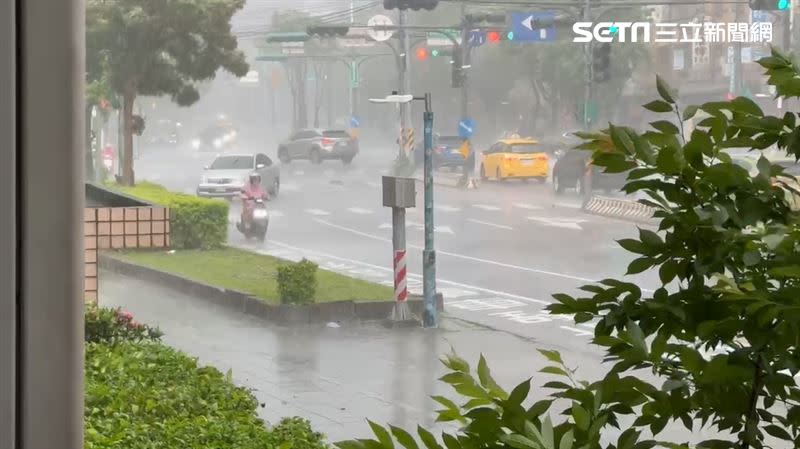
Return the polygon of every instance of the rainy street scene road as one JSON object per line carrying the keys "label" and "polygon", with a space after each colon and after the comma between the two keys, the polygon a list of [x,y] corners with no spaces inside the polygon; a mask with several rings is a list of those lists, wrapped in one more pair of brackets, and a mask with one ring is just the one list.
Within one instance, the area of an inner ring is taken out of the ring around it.
{"label": "rainy street scene road", "polygon": [[84,364],[84,439],[86,448],[343,449],[743,449],[800,447],[800,326],[800,214],[797,78],[793,1],[681,2],[438,0],[116,0],[85,0],[86,133],[83,228]]}

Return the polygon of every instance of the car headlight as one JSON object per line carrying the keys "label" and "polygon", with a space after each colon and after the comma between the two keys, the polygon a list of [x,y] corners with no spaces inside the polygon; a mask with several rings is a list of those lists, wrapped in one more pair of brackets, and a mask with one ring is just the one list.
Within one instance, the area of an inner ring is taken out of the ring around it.
{"label": "car headlight", "polygon": [[191,144],[194,149],[198,149],[200,147],[201,143],[199,139],[196,139],[192,140]]}
{"label": "car headlight", "polygon": [[219,148],[222,146],[223,142],[222,140],[218,138],[213,141],[213,144],[215,148]]}

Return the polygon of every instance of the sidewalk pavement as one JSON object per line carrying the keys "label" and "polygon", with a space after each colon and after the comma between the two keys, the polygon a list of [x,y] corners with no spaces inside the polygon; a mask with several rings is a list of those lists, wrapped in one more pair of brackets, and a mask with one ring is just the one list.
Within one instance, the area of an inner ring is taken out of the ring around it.
{"label": "sidewalk pavement", "polygon": [[159,326],[165,333],[165,342],[198,358],[201,363],[213,365],[224,372],[231,368],[236,383],[252,388],[259,401],[265,404],[260,413],[268,422],[276,422],[280,417],[297,415],[309,418],[315,428],[327,435],[331,441],[372,436],[365,418],[384,424],[389,423],[411,430],[420,424],[429,429],[443,430],[443,425],[434,423],[437,405],[429,396],[436,395],[458,398],[450,387],[436,380],[447,372],[438,359],[452,348],[475,368],[480,353],[484,353],[497,381],[508,390],[544,366],[544,359],[536,352],[537,344],[506,333],[490,330],[459,321],[446,319],[439,330],[409,329],[388,329],[379,323],[356,325],[343,324],[338,329],[325,326],[286,328],[271,326],[260,320],[223,309],[179,292],[105,271],[101,277],[102,306],[115,307],[120,306],[132,312],[137,320]]}
{"label": "sidewalk pavement", "polygon": [[[251,388],[264,407],[260,409],[261,417],[272,424],[285,416],[304,416],[332,442],[346,439],[372,437],[366,418],[382,424],[393,424],[411,431],[419,424],[436,434],[452,425],[433,422],[439,405],[429,398],[433,395],[443,395],[460,403],[466,402],[447,385],[436,380],[446,372],[439,359],[452,348],[474,368],[481,353],[485,356],[497,382],[508,391],[527,378],[533,377],[530,400],[542,399],[550,392],[540,386],[553,377],[537,372],[547,364],[536,348],[561,350],[504,332],[481,327],[445,316],[439,329],[404,328],[388,329],[379,323],[307,326],[291,328],[272,326],[261,320],[228,310],[177,291],[110,272],[102,272],[100,306],[121,307],[133,313],[137,320],[160,327],[165,333],[164,342],[198,358],[201,364],[212,365],[224,372],[231,370],[235,383]],[[568,366],[578,367],[578,377],[594,381],[604,373],[597,359],[574,353],[563,353]]]}

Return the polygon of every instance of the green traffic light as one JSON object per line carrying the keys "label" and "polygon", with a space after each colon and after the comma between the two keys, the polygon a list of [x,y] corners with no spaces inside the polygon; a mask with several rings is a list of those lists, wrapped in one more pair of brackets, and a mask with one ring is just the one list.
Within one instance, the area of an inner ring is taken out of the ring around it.
{"label": "green traffic light", "polygon": [[[507,35],[507,39],[509,40],[513,40],[514,38],[514,33],[513,31],[509,31]],[[784,0],[783,0],[781,1],[786,1]]]}
{"label": "green traffic light", "polygon": [[779,10],[784,10],[789,8],[790,4],[789,0],[778,0],[777,6]]}
{"label": "green traffic light", "polygon": [[437,49],[433,49],[435,50],[432,50],[431,54],[434,58],[435,57],[439,56],[439,51]]}

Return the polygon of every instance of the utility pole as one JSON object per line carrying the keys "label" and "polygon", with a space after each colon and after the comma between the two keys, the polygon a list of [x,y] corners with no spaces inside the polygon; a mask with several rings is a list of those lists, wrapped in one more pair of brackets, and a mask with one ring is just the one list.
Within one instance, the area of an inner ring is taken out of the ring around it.
{"label": "utility pole", "polygon": [[[398,19],[399,31],[401,34],[401,64],[399,94],[405,95],[410,93],[410,72],[409,68],[410,54],[410,43],[408,30],[405,28],[407,24],[407,10],[400,9],[398,12]],[[407,157],[404,146],[404,133],[410,120],[410,103],[399,103],[400,113],[400,126],[399,151],[401,159]]]}
{"label": "utility pole", "polygon": [[[462,22],[461,39],[461,43],[457,51],[460,51],[460,57],[455,59],[454,63],[458,63],[462,65],[458,69],[461,83],[460,92],[461,119],[466,120],[470,118],[469,111],[469,78],[467,70],[471,68],[469,47],[468,42],[471,25],[467,20],[466,9],[466,4],[462,1],[461,8],[461,18]],[[470,152],[464,164],[463,180],[464,188],[468,185],[470,176],[475,169],[474,165],[474,161],[471,167],[468,162],[473,159],[472,150],[472,146],[470,143]]]}
{"label": "utility pole", "polygon": [[427,92],[424,96],[425,111],[424,116],[424,238],[423,263],[423,295],[424,299],[423,326],[428,328],[437,326],[437,316],[438,306],[436,298],[436,259],[434,243],[434,237],[433,182],[432,140],[433,130],[433,112],[431,108],[431,94]]}

